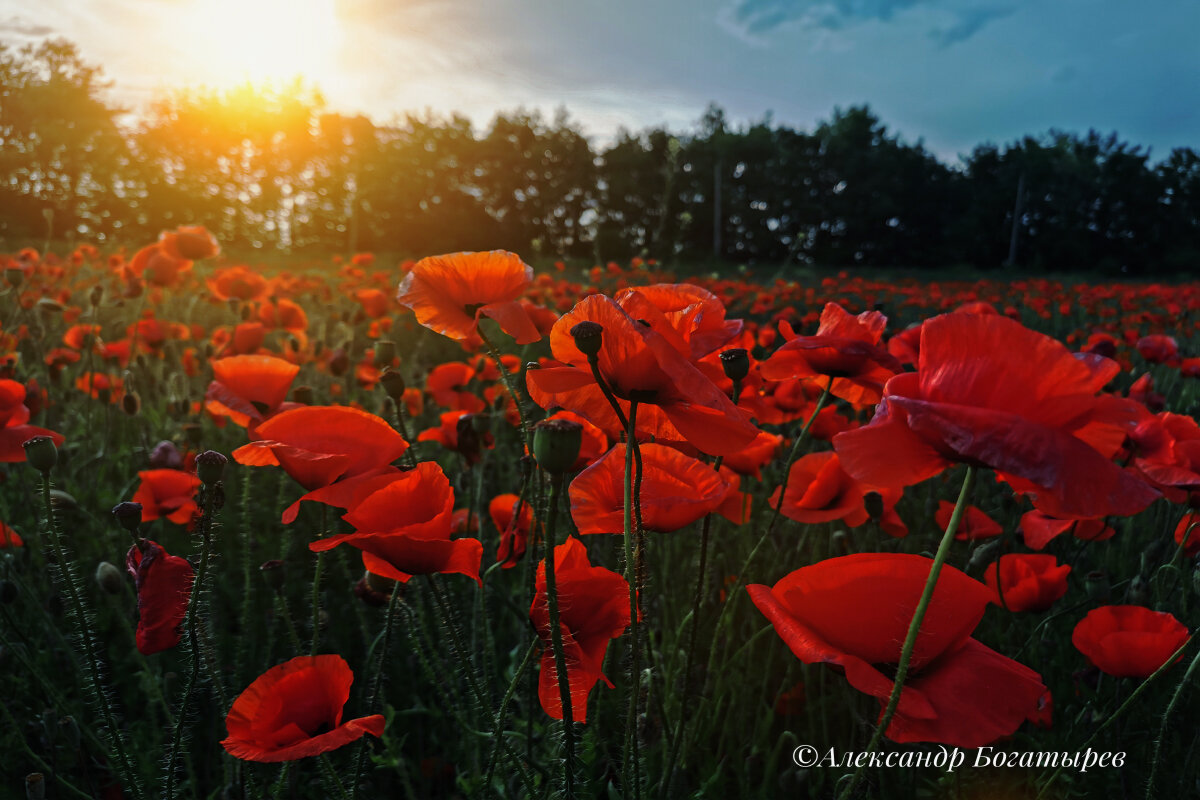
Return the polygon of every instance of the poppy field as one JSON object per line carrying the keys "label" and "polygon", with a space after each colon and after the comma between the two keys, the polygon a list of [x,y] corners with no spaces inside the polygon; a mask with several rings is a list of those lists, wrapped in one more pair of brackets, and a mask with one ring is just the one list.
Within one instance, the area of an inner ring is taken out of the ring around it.
{"label": "poppy field", "polygon": [[1200,651],[1191,639],[1200,614],[1200,284],[870,278],[847,273],[794,281],[735,272],[682,279],[654,261],[534,268],[510,251],[442,254],[396,264],[369,255],[260,267],[231,259],[203,226],[184,226],[123,248],[0,254],[0,798],[155,798],[961,798],[1188,797],[1200,792]]}

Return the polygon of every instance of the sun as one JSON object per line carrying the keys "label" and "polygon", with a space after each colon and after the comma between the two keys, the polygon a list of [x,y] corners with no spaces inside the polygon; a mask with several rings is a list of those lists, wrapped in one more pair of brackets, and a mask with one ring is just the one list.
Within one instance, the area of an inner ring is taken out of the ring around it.
{"label": "sun", "polygon": [[255,83],[278,82],[301,76],[315,83],[330,83],[336,78],[336,59],[339,46],[340,29],[335,8],[336,0],[193,0],[186,37],[197,47],[193,55],[201,74],[196,76],[203,84],[228,85],[249,81]]}

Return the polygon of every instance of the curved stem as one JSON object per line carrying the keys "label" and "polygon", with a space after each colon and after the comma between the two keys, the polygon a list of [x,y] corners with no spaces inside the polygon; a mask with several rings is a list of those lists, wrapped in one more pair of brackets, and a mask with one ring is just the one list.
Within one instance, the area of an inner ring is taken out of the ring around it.
{"label": "curved stem", "polygon": [[[1151,769],[1146,788],[1146,796],[1147,800],[1155,798],[1154,788],[1156,780],[1161,749],[1162,745],[1167,733],[1169,720],[1173,713],[1183,693],[1184,687],[1188,685],[1200,664],[1200,651],[1198,651],[1174,692],[1163,714],[1160,729],[1155,742],[1154,754],[1151,763]],[[1178,652],[1165,662],[1159,671],[1173,663],[1176,656],[1182,653],[1191,640],[1189,639]],[[1158,670],[1151,678],[1158,674]],[[1149,683],[1149,679],[1144,683]]]}
{"label": "curved stem", "polygon": [[490,356],[495,363],[503,381],[517,408],[522,435],[526,442],[528,451],[532,454],[532,433],[525,410],[524,404],[511,375],[507,370],[496,347],[486,334],[482,326],[476,325],[477,332],[488,350]]}
{"label": "curved stem", "polygon": [[623,519],[626,574],[629,591],[631,643],[630,692],[624,759],[626,784],[625,790],[635,798],[640,798],[640,754],[637,745],[637,716],[640,691],[640,671],[637,578],[637,562],[634,552],[634,542],[637,532],[634,527],[633,513],[634,507],[634,455],[636,444],[636,419],[638,404],[636,400],[631,402],[626,432]]}
{"label": "curved stem", "polygon": [[521,663],[510,682],[499,708],[493,730],[493,738],[494,744],[489,757],[484,783],[485,787],[490,786],[499,754],[499,745],[503,731],[504,719],[521,677],[530,664],[540,645],[540,639],[534,638],[526,652]]}
{"label": "curved stem", "polygon": [[[397,581],[393,587],[385,617],[383,636],[379,651],[367,709],[369,715],[377,712],[387,661],[387,654],[402,585]],[[351,798],[357,798],[362,779],[367,745],[365,736],[360,741],[355,761],[354,780],[351,790]]]}
{"label": "curved stem", "polygon": [[[883,714],[866,749],[868,755],[875,751],[890,724],[898,705],[922,622],[932,599],[940,572],[944,564],[958,527],[966,510],[975,472],[974,465],[968,465],[959,496],[936,553],[923,591],[915,611],[903,644],[892,691]],[[865,769],[865,764],[856,770],[850,782],[839,796],[839,800],[846,800],[857,785]]]}

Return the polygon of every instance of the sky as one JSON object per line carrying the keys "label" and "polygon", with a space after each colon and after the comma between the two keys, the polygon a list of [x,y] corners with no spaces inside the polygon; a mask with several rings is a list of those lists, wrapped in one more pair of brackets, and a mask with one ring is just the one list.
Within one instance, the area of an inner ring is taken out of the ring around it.
{"label": "sky", "polygon": [[481,129],[499,109],[538,108],[549,116],[562,105],[595,141],[609,140],[618,129],[665,125],[678,132],[692,127],[711,101],[722,105],[731,121],[742,124],[765,118],[808,131],[839,107],[868,104],[892,132],[953,164],[980,142],[1004,143],[1056,129],[1083,133],[1092,128],[1150,148],[1156,162],[1181,145],[1200,149],[1200,0],[732,0],[28,0],[0,0],[0,42],[19,46],[50,35],[69,38],[114,81],[113,98],[136,111],[156,94],[178,85],[226,86],[245,79],[280,79],[299,71],[319,87],[332,109],[365,113],[380,122],[405,112],[464,113]]}

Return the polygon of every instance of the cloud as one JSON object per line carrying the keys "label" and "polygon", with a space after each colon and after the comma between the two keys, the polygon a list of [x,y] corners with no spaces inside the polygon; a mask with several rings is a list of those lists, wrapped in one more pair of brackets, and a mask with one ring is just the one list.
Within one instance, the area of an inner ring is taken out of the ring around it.
{"label": "cloud", "polygon": [[29,37],[43,37],[48,36],[55,32],[55,29],[49,26],[33,23],[14,15],[5,20],[0,20],[0,34],[14,34]]}
{"label": "cloud", "polygon": [[943,28],[935,28],[929,31],[930,38],[941,47],[947,47],[966,40],[977,33],[990,22],[1010,16],[1016,9],[1012,7],[980,7],[959,12],[957,21],[949,27]]}

